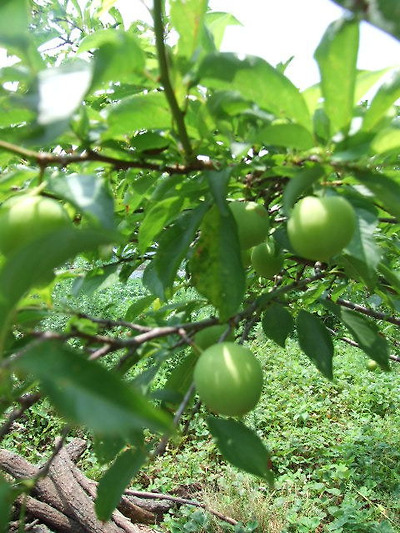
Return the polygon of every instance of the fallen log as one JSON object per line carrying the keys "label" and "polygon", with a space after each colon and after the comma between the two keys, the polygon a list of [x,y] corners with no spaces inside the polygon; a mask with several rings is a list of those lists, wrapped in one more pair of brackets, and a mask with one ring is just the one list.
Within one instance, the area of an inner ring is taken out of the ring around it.
{"label": "fallen log", "polygon": [[27,516],[29,520],[39,520],[39,525],[47,526],[52,530],[63,533],[150,533],[152,530],[144,524],[154,524],[157,520],[157,514],[138,505],[127,497],[122,497],[119,508],[114,511],[110,520],[106,523],[102,522],[97,518],[95,510],[95,502],[97,487],[97,483],[87,478],[74,463],[86,449],[86,443],[81,439],[75,439],[61,448],[50,463],[46,465],[45,477],[40,478],[41,468],[30,463],[19,455],[4,449],[0,449],[0,469],[7,474],[17,480],[26,479],[34,479],[35,483],[30,495],[22,495],[15,502],[14,521],[21,506],[25,506]]}

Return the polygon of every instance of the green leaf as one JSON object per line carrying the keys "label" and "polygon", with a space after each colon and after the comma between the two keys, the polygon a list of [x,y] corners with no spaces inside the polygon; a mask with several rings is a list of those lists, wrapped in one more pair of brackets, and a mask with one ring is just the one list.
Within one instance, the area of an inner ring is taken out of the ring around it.
{"label": "green leaf", "polygon": [[320,108],[315,110],[313,117],[314,133],[316,137],[321,143],[325,143],[329,140],[330,136],[330,122],[324,110]]}
{"label": "green leaf", "polygon": [[272,303],[262,315],[262,327],[266,336],[275,342],[284,349],[286,340],[294,328],[294,320],[290,312],[283,306],[280,304]]}
{"label": "green leaf", "polygon": [[[18,496],[18,492],[6,481],[2,475],[0,475],[0,532],[5,533],[9,532],[9,522],[11,515],[11,506],[14,499]],[[1,17],[1,10],[0,15]]]}
{"label": "green leaf", "polygon": [[321,85],[325,112],[330,121],[332,135],[340,131],[348,131],[353,114],[355,84],[357,72],[356,68],[359,38],[359,24],[353,20],[342,19],[332,23],[326,31],[315,53],[315,58],[318,63],[321,76]]}
{"label": "green leaf", "polygon": [[355,170],[354,173],[355,177],[368,188],[371,192],[375,194],[377,198],[382,204],[383,208],[398,218],[400,218],[400,184],[385,175],[365,170]]}
{"label": "green leaf", "polygon": [[255,134],[251,138],[251,143],[261,143],[265,145],[272,145],[301,150],[308,150],[314,146],[314,140],[309,130],[298,124],[274,124],[257,130]]}
{"label": "green leaf", "polygon": [[400,70],[396,70],[392,74],[390,78],[384,82],[372,100],[369,107],[364,115],[362,129],[368,131],[374,128],[388,109],[400,96]]}
{"label": "green leaf", "polygon": [[97,269],[75,279],[71,291],[74,296],[79,296],[83,294],[92,296],[96,291],[103,290],[116,285],[119,281],[118,270],[118,265],[116,264],[103,269]]}
{"label": "green leaf", "polygon": [[152,294],[149,296],[145,296],[140,298],[130,305],[127,311],[125,316],[125,320],[129,321],[133,321],[137,317],[140,315],[154,302],[155,298]]}
{"label": "green leaf", "polygon": [[306,103],[299,91],[290,80],[264,60],[256,57],[248,57],[242,60],[232,53],[209,54],[200,66],[199,71],[200,83],[205,86],[220,89],[227,89],[240,92],[243,97],[255,103],[260,107],[275,114],[279,118],[284,117],[292,119],[307,129],[311,130],[311,120]]}
{"label": "green leaf", "polygon": [[266,480],[271,486],[273,483],[273,474],[270,468],[270,457],[269,452],[255,432],[246,427],[243,423],[232,419],[224,419],[211,416],[207,418],[207,423],[212,434],[222,454],[226,460],[236,467],[249,473]]}
{"label": "green leaf", "polygon": [[201,38],[204,28],[203,24],[208,5],[208,0],[171,0],[170,5],[170,16],[172,25],[179,34],[178,49],[178,54],[191,60],[199,46],[199,42]]}
{"label": "green leaf", "polygon": [[211,33],[213,37],[216,50],[219,50],[222,43],[226,28],[233,25],[242,25],[232,14],[223,12],[218,12],[215,11],[206,13],[205,19],[207,28]]}
{"label": "green leaf", "polygon": [[396,292],[400,295],[400,276],[399,272],[394,271],[382,262],[378,265],[378,269],[385,279]]}
{"label": "green leaf", "polygon": [[389,370],[389,349],[386,339],[381,335],[377,325],[365,317],[356,312],[325,300],[324,305],[336,315],[344,324],[360,347],[370,358],[374,360],[385,370]]}
{"label": "green leaf", "polygon": [[0,99],[0,104],[2,112],[0,118],[0,126],[3,127],[14,126],[19,123],[33,121],[35,117],[35,114],[32,110],[28,109],[26,103],[18,99],[11,96],[7,96]]}
{"label": "green leaf", "polygon": [[297,322],[297,327],[299,344],[302,350],[310,359],[325,377],[331,380],[333,379],[333,373],[332,362],[334,351],[333,343],[330,335],[323,323],[318,317],[306,311],[302,310],[298,313]]}
{"label": "green leaf", "polygon": [[205,203],[192,210],[182,213],[160,236],[156,253],[153,259],[154,267],[156,273],[163,287],[164,293],[168,289],[172,287],[179,267],[187,254],[189,247],[193,241],[198,228],[209,206]]}
{"label": "green leaf", "polygon": [[52,232],[18,249],[8,257],[0,270],[0,344],[8,328],[9,322],[14,308],[24,293],[32,287],[39,285],[48,278],[53,269],[79,253],[85,251],[97,250],[100,245],[112,243],[119,240],[119,236],[113,232],[94,230],[78,230],[67,228]]}
{"label": "green leaf", "polygon": [[400,39],[400,3],[396,0],[374,0],[374,2],[370,1],[350,0],[332,0],[343,7],[352,11],[365,20],[397,38]]}
{"label": "green leaf", "polygon": [[25,40],[28,36],[29,20],[29,5],[27,0],[2,0],[0,11],[0,43],[6,46],[10,46],[26,44]]}
{"label": "green leaf", "polygon": [[52,68],[41,71],[38,75],[38,124],[42,126],[49,126],[55,123],[60,123],[69,119],[81,103],[90,86],[92,78],[92,68],[91,64],[83,61],[77,61],[56,68]]}
{"label": "green leaf", "polygon": [[200,237],[190,262],[190,269],[193,284],[199,292],[207,298],[211,304],[217,308],[221,321],[225,321],[236,313],[243,300],[245,289],[245,276],[242,263],[236,225],[229,208],[223,214],[215,205],[205,216],[202,223]]}
{"label": "green leaf", "polygon": [[[140,79],[143,74],[145,66],[145,56],[136,37],[131,33],[110,29],[103,32],[113,32],[112,34],[108,34],[109,40],[100,45],[98,50],[94,51],[94,63],[93,78],[91,86],[92,91],[99,87],[106,87],[109,82],[132,83],[135,78]],[[88,39],[96,41],[96,36],[99,40],[101,32],[97,32],[87,37]],[[91,43],[85,43],[87,48]]]}
{"label": "green leaf", "polygon": [[103,436],[105,435],[93,435],[93,451],[99,463],[103,465],[112,462],[119,453],[126,445],[126,439],[119,436],[112,435]]}
{"label": "green leaf", "polygon": [[38,344],[32,344],[15,363],[15,368],[27,372],[40,381],[42,389],[62,416],[74,423],[81,424],[96,433],[103,435],[115,435],[129,438],[134,433],[141,429],[146,428],[156,431],[164,431],[169,429],[169,418],[162,412],[151,405],[146,398],[116,375],[97,362],[87,360],[82,355],[55,341],[45,341]]}
{"label": "green leaf", "polygon": [[107,186],[105,181],[100,177],[93,175],[84,175],[75,173],[64,176],[55,176],[51,177],[48,183],[48,188],[59,197],[70,202],[80,211],[88,215],[100,223],[105,229],[114,229],[114,206],[113,199]]}
{"label": "green leaf", "polygon": [[343,322],[361,348],[370,358],[374,360],[385,370],[389,370],[389,350],[387,342],[385,338],[381,336],[379,328],[372,322],[354,312],[344,308],[341,313],[341,318]]}
{"label": "green leaf", "polygon": [[322,177],[326,173],[323,167],[319,165],[315,165],[312,167],[300,170],[291,178],[285,188],[283,196],[283,203],[284,211],[288,216],[291,209],[301,195],[311,187],[313,183]]}
{"label": "green leaf", "polygon": [[192,350],[187,355],[186,354],[171,372],[165,384],[165,389],[179,394],[181,400],[193,381],[193,373],[195,365],[198,359],[198,355]]}
{"label": "green leaf", "polygon": [[140,253],[144,253],[150,244],[152,244],[154,239],[161,231],[176,215],[179,211],[183,203],[184,199],[181,197],[173,196],[157,202],[147,211],[145,217],[140,225],[138,235],[138,245]]}
{"label": "green leaf", "polygon": [[388,127],[380,130],[374,138],[371,143],[371,148],[374,153],[379,154],[384,154],[388,152],[398,152],[400,148],[400,127]]}
{"label": "green leaf", "polygon": [[228,188],[229,182],[231,175],[231,169],[228,168],[221,171],[213,171],[205,172],[204,175],[206,178],[210,191],[219,210],[222,215],[227,216],[229,213],[229,209],[227,204],[226,199],[228,192]]}
{"label": "green leaf", "polygon": [[359,275],[366,283],[369,286],[373,286],[376,281],[376,272],[377,266],[381,259],[381,251],[375,240],[374,235],[378,222],[376,214],[370,211],[364,209],[356,208],[356,227],[354,235],[350,243],[345,249],[345,253],[338,261],[345,266],[351,255],[350,263],[350,267],[356,270]]}
{"label": "green leaf", "polygon": [[119,504],[124,491],[127,487],[132,479],[138,472],[146,460],[147,456],[146,452],[140,449],[127,449],[120,455],[116,459],[112,465],[101,478],[98,484],[95,505],[96,513],[98,518],[105,522],[109,520],[113,512]]}
{"label": "green leaf", "polygon": [[[361,70],[357,71],[354,95],[354,105],[356,105],[366,94],[382,77],[386,73],[390,70],[390,67],[376,71],[369,71]],[[321,85],[318,83],[308,88],[302,92],[302,94],[307,103],[309,109],[312,114],[319,106],[322,98]]]}
{"label": "green leaf", "polygon": [[155,266],[154,261],[150,261],[143,273],[142,281],[145,288],[149,290],[153,295],[161,300],[165,300],[165,295],[164,286],[162,282],[159,278]]}
{"label": "green leaf", "polygon": [[383,76],[392,70],[390,66],[386,68],[374,71],[370,71],[360,70],[357,72],[354,103],[355,104],[359,103],[363,98],[367,97],[369,90],[373,88],[379,80],[383,79]]}
{"label": "green leaf", "polygon": [[122,99],[116,104],[111,105],[106,109],[108,114],[108,129],[103,136],[105,138],[111,138],[118,135],[129,135],[139,130],[148,129],[167,129],[171,127],[172,119],[170,110],[163,92],[154,92],[150,93],[133,95]]}

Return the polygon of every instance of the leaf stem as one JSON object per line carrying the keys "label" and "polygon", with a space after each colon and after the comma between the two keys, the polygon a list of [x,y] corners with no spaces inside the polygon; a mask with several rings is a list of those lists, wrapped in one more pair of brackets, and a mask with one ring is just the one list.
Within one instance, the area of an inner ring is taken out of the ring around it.
{"label": "leaf stem", "polygon": [[184,120],[184,114],[178,104],[171,82],[169,72],[169,68],[165,44],[165,30],[163,20],[163,0],[154,0],[153,9],[153,15],[156,46],[160,70],[160,80],[164,88],[165,95],[175,120],[182,146],[186,156],[186,159],[189,163],[193,157],[193,153],[189,137],[186,128]]}

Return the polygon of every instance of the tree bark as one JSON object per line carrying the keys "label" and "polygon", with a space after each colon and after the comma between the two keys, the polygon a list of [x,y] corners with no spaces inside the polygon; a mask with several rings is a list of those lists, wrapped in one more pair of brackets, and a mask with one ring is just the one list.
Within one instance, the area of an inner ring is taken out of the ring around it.
{"label": "tree bark", "polygon": [[[111,519],[106,523],[101,522],[96,515],[94,502],[96,497],[97,483],[87,478],[74,463],[86,449],[86,443],[81,439],[74,439],[72,442],[62,447],[48,466],[47,474],[42,478],[38,478],[30,496],[21,495],[15,502],[15,507],[17,511],[23,504],[26,509],[26,515],[31,519],[37,519],[42,524],[62,533],[149,533],[153,531],[144,524],[156,523],[157,515],[138,505],[127,497],[122,497],[119,507],[112,515]],[[17,480],[40,477],[40,467],[33,465],[20,456],[7,450],[0,449],[0,469]]]}

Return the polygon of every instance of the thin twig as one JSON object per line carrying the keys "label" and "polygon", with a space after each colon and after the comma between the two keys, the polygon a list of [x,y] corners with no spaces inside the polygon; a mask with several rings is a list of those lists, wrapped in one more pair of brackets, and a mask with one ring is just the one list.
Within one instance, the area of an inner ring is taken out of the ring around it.
{"label": "thin twig", "polygon": [[335,302],[339,305],[358,312],[376,319],[391,323],[397,326],[400,326],[400,318],[395,317],[382,312],[375,311],[367,308],[363,306],[349,301],[341,298],[338,298]]}
{"label": "thin twig", "polygon": [[14,422],[23,415],[26,410],[28,409],[38,401],[40,400],[41,396],[39,393],[33,393],[29,394],[24,394],[17,400],[21,407],[16,408],[9,414],[7,419],[0,428],[0,442],[4,437],[9,431]]}
{"label": "thin twig", "polygon": [[195,500],[191,500],[158,493],[144,492],[140,492],[128,489],[124,493],[124,494],[132,496],[139,498],[150,499],[155,499],[172,501],[179,504],[185,505],[189,505],[201,508],[212,514],[218,518],[232,525],[236,525],[238,523],[235,519],[228,517],[217,511],[210,509],[207,505],[202,503]]}
{"label": "thin twig", "polygon": [[[337,339],[342,341],[352,346],[357,348],[362,349],[358,343],[352,339],[345,337],[339,336],[339,333],[334,330],[330,328],[327,328],[330,333],[337,337]],[[395,362],[399,362],[400,364],[400,357],[399,357],[395,355],[389,354],[389,359],[393,360]]]}
{"label": "thin twig", "polygon": [[[173,421],[173,427],[177,427],[178,424],[192,396],[195,390],[195,386],[193,382],[192,382],[185,395],[175,414]],[[164,436],[155,450],[153,454],[153,458],[163,454],[165,451],[167,445],[170,438],[170,432]]]}
{"label": "thin twig", "polygon": [[390,522],[394,525],[397,525],[396,522],[389,517],[385,509],[383,509],[381,505],[376,505],[373,501],[356,489],[357,494],[360,496],[372,506],[376,508],[381,514],[383,516]]}

